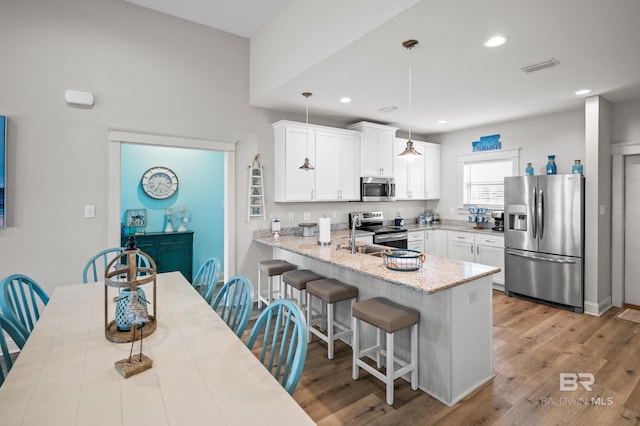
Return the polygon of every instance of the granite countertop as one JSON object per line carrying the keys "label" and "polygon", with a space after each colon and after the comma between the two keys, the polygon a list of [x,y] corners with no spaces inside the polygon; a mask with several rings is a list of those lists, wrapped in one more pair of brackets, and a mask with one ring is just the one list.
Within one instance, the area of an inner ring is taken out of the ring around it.
{"label": "granite countertop", "polygon": [[276,240],[272,237],[258,235],[253,239],[259,243],[279,248],[333,265],[334,265],[395,284],[411,288],[415,290],[431,294],[500,272],[500,268],[432,255],[427,255],[426,260],[421,270],[407,272],[393,271],[384,266],[382,257],[366,254],[351,254],[348,250],[336,248],[338,244],[347,245],[349,231],[342,230],[331,232],[332,245],[324,246],[317,245],[317,236],[311,237],[303,237],[292,235],[285,235]]}
{"label": "granite countertop", "polygon": [[404,226],[409,232],[423,230],[441,230],[465,232],[488,234],[498,236],[504,236],[504,231],[495,231],[490,228],[475,228],[470,222],[456,221],[451,221],[455,223],[446,223],[438,225],[420,225],[416,223],[410,224]]}

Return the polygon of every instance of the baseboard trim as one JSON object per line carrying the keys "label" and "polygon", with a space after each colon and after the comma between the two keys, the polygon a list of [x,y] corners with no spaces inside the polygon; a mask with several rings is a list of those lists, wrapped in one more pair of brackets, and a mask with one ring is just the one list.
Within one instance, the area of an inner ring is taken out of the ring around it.
{"label": "baseboard trim", "polygon": [[613,307],[612,302],[612,298],[613,297],[609,296],[602,301],[598,303],[588,302],[584,301],[584,313],[595,316],[600,316],[612,307]]}

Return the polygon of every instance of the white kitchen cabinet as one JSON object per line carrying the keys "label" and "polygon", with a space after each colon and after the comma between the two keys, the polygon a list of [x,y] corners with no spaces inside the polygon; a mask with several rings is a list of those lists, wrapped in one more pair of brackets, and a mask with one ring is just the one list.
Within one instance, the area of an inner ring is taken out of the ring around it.
{"label": "white kitchen cabinet", "polygon": [[394,176],[393,164],[394,152],[394,141],[397,128],[363,121],[348,126],[349,129],[361,132],[361,145],[362,159],[361,168],[363,176]]}
{"label": "white kitchen cabinet", "polygon": [[448,257],[461,260],[473,262],[474,260],[474,234],[465,232],[449,231],[448,234]]}
{"label": "white kitchen cabinet", "polygon": [[439,144],[424,142],[422,145],[423,151],[419,151],[424,155],[424,198],[428,200],[440,199],[441,193],[441,184],[440,180],[441,168],[440,164],[441,148]]}
{"label": "white kitchen cabinet", "polygon": [[315,180],[316,186],[316,201],[356,201],[360,199],[359,186],[360,173],[357,165],[360,158],[360,133],[353,131],[343,130],[338,132],[334,131],[318,130],[316,134],[316,176]]}
{"label": "white kitchen cabinet", "polygon": [[[279,202],[342,201],[359,200],[359,155],[361,136],[359,132],[348,130],[288,121],[283,120],[272,124],[274,131],[274,201]],[[299,170],[306,156],[315,168],[314,170]]]}
{"label": "white kitchen cabinet", "polygon": [[315,131],[311,129],[307,130],[303,122],[297,125],[280,122],[273,124],[274,130],[274,201],[291,201],[295,202],[306,201],[313,201],[315,197],[315,180],[316,174],[315,170],[303,170],[298,168],[303,164],[305,157],[309,158],[311,164],[315,166]]}
{"label": "white kitchen cabinet", "polygon": [[475,262],[488,265],[500,267],[502,271],[492,276],[494,286],[498,285],[497,287],[504,290],[504,235],[490,235],[477,233],[474,240],[476,248]]}
{"label": "white kitchen cabinet", "polygon": [[[409,160],[403,157],[397,155],[405,150],[408,139],[396,138],[394,142],[394,150],[393,163],[396,186],[396,200],[420,200],[425,199],[425,166],[424,157]],[[417,141],[414,141],[414,147],[417,151],[422,153],[425,151],[426,143]]]}
{"label": "white kitchen cabinet", "polygon": [[501,268],[501,272],[492,276],[492,280],[495,287],[503,289],[504,283],[504,237],[501,235],[493,235],[481,233],[459,232],[449,231],[448,244],[448,257],[497,267]]}
{"label": "white kitchen cabinet", "polygon": [[442,257],[448,257],[448,232],[445,230],[438,229],[434,230],[435,242],[435,255]]}
{"label": "white kitchen cabinet", "polygon": [[427,230],[425,231],[424,232],[424,252],[425,254],[436,255],[436,240],[435,235],[436,231],[434,230]]}
{"label": "white kitchen cabinet", "polygon": [[426,231],[421,230],[413,231],[414,230],[408,232],[407,247],[409,249],[418,251],[424,254],[425,250],[425,246],[424,233]]}

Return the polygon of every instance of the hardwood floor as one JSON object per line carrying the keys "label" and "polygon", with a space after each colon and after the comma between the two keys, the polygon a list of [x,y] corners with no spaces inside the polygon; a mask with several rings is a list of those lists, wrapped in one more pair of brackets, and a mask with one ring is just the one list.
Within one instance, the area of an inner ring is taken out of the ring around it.
{"label": "hardwood floor", "polygon": [[[315,422],[321,425],[363,424],[370,425],[465,425],[470,424],[529,425],[553,424],[608,425],[640,424],[640,324],[617,318],[622,309],[612,308],[600,317],[574,313],[519,299],[506,297],[502,292],[494,291],[494,379],[453,407],[448,407],[421,391],[412,391],[408,382],[397,379],[394,406],[385,404],[385,389],[382,383],[362,370],[358,382],[351,379],[351,348],[342,342],[337,342],[334,360],[329,361],[326,356],[326,344],[315,337],[309,347],[304,372],[293,396]],[[560,373],[591,373],[595,380],[589,392],[580,381],[574,382],[579,389],[572,391],[560,391]],[[243,337],[246,341],[248,330]]]}

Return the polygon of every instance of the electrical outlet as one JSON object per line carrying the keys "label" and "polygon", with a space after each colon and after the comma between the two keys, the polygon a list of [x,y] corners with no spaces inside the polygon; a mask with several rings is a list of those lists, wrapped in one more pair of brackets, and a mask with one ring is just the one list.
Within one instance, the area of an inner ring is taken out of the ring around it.
{"label": "electrical outlet", "polygon": [[84,208],[84,217],[87,218],[95,218],[96,213],[95,210],[95,205],[85,205]]}
{"label": "electrical outlet", "polygon": [[303,220],[306,221],[310,221],[311,219],[311,213],[309,212],[304,212],[303,216]]}
{"label": "electrical outlet", "polygon": [[291,223],[292,222],[295,220],[295,216],[293,212],[290,212],[288,215],[288,219]]}

